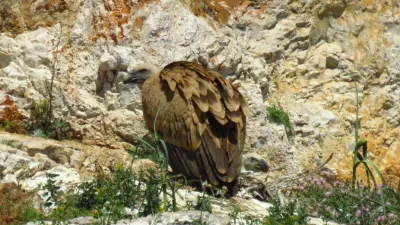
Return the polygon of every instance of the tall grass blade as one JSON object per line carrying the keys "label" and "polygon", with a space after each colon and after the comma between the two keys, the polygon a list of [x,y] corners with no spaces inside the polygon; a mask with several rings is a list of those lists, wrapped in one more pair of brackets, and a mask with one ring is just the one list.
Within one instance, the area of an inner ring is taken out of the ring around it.
{"label": "tall grass blade", "polygon": [[374,171],[379,177],[383,185],[384,184],[386,183],[382,175],[379,170],[373,162],[369,159],[366,159],[364,160],[366,164],[370,167],[372,167]]}
{"label": "tall grass blade", "polygon": [[157,141],[158,139],[158,138],[156,126],[157,119],[160,112],[164,107],[168,105],[168,103],[166,103],[162,105],[158,110],[156,114],[153,126],[154,132],[154,136]]}
{"label": "tall grass blade", "polygon": [[133,137],[138,140],[142,143],[147,147],[150,148],[150,149],[155,151],[157,149],[153,148],[155,147],[153,146],[147,142],[147,141],[140,137],[136,136]]}
{"label": "tall grass blade", "polygon": [[[374,176],[373,176],[372,172],[369,167],[367,163],[366,164],[365,160],[361,162],[363,166],[364,166],[366,170],[367,178],[373,181],[374,187],[376,187],[376,181]],[[370,184],[368,184],[369,186],[370,189]],[[369,183],[369,180],[368,181]]]}

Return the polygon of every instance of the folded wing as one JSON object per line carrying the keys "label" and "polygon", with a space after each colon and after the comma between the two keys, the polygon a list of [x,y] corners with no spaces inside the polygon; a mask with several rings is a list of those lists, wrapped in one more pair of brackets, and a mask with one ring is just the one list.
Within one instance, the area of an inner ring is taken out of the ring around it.
{"label": "folded wing", "polygon": [[151,77],[143,86],[143,112],[148,128],[154,132],[154,121],[155,123],[156,131],[168,145],[169,163],[173,170],[182,174],[189,178],[197,178],[203,180],[207,180],[214,185],[226,184],[236,179],[240,171],[241,155],[244,144],[246,125],[246,117],[250,112],[245,100],[237,89],[219,73],[209,70],[196,63],[188,62],[175,62],[165,66],[158,76]]}

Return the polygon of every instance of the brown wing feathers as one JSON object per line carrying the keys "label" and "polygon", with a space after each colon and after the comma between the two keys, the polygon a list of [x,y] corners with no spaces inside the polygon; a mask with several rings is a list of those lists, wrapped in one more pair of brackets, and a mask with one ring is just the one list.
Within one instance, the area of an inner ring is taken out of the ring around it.
{"label": "brown wing feathers", "polygon": [[[232,182],[239,173],[241,161],[241,152],[243,148],[245,132],[246,116],[249,112],[247,105],[239,91],[218,73],[208,70],[197,64],[189,62],[175,62],[166,66],[160,73],[159,77],[148,83],[148,95],[154,94],[151,85],[155,89],[157,85],[164,88],[164,92],[174,92],[168,99],[166,93],[162,102],[170,102],[170,109],[166,109],[164,113],[160,113],[161,126],[157,130],[168,144],[168,148],[171,167],[189,178],[199,178],[206,180],[215,185]],[[143,96],[143,104],[151,104],[152,98]],[[148,127],[154,119],[146,120]],[[148,113],[144,106],[144,114]]]}

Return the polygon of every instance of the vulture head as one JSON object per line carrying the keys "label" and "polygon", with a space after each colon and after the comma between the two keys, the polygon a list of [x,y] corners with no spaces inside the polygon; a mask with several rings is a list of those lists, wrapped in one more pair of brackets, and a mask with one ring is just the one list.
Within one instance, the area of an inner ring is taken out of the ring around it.
{"label": "vulture head", "polygon": [[160,71],[160,69],[155,66],[151,64],[143,64],[139,65],[132,71],[122,79],[124,84],[131,83],[142,84],[150,77],[159,73]]}
{"label": "vulture head", "polygon": [[242,166],[241,173],[250,171],[257,172],[268,172],[270,168],[267,162],[259,155],[255,153],[247,153],[249,154],[244,154],[242,157]]}

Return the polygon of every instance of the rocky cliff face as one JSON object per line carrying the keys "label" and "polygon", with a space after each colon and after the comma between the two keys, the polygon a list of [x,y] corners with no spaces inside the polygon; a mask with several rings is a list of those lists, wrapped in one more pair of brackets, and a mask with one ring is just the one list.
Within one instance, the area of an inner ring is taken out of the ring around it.
{"label": "rocky cliff face", "polygon": [[[356,112],[356,94],[353,80],[357,80],[359,89],[361,126],[360,136],[367,139],[371,158],[391,181],[397,181],[400,177],[400,74],[399,66],[400,40],[400,17],[399,4],[395,1],[350,1],[338,0],[310,1],[272,0],[266,1],[216,0],[212,1],[136,0],[131,1],[119,0],[108,1],[92,0],[55,0],[20,1],[4,0],[0,4],[0,103],[8,95],[15,101],[23,115],[28,116],[30,102],[48,97],[48,88],[52,73],[56,75],[54,89],[54,109],[57,117],[62,117],[71,123],[76,137],[89,144],[114,148],[123,148],[127,142],[134,142],[133,136],[146,134],[141,109],[141,99],[139,86],[121,84],[121,78],[136,65],[146,62],[161,66],[177,60],[197,61],[221,72],[241,85],[241,91],[245,94],[253,113],[248,119],[248,136],[245,151],[253,151],[266,156],[272,166],[285,166],[278,174],[294,173],[317,165],[333,152],[335,157],[328,165],[339,177],[349,178],[351,169],[351,157],[354,146],[354,124]],[[290,136],[283,126],[272,123],[268,118],[265,107],[273,104],[278,105],[289,113],[294,129]]]}

